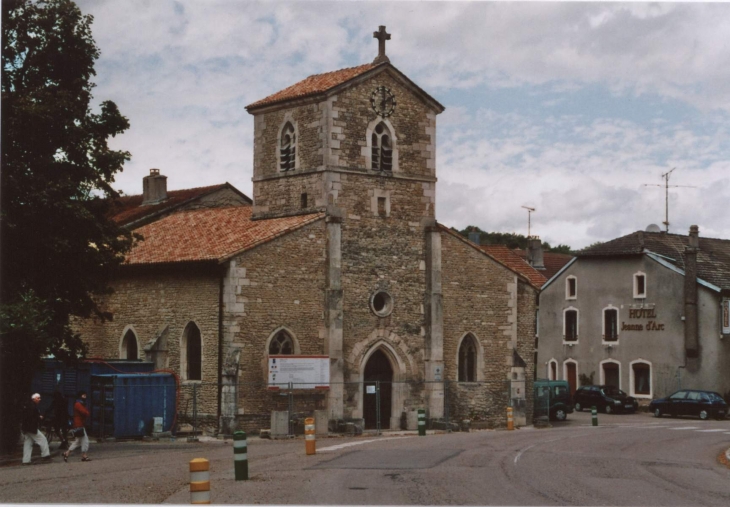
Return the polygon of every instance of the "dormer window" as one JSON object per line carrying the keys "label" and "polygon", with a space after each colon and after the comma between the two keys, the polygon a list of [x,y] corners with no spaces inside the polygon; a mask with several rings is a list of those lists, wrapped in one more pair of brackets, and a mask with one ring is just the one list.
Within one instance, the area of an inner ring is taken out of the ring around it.
{"label": "dormer window", "polygon": [[393,163],[393,153],[392,136],[388,128],[382,121],[375,128],[371,137],[371,169],[378,171],[392,171]]}
{"label": "dormer window", "polygon": [[577,278],[574,276],[569,276],[566,280],[566,299],[577,299]]}
{"label": "dormer window", "polygon": [[633,298],[646,298],[646,274],[642,272],[638,272],[634,274],[633,291]]}
{"label": "dormer window", "polygon": [[294,128],[291,122],[287,122],[282,129],[280,140],[280,171],[287,171],[294,170],[296,165],[296,136]]}

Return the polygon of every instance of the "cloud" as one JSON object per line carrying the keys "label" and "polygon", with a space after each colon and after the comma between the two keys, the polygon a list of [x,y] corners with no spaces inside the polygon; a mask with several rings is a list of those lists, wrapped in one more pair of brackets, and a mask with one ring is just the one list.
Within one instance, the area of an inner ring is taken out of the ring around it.
{"label": "cloud", "polygon": [[[730,196],[728,181],[730,144],[724,122],[707,121],[699,125],[656,124],[649,127],[618,119],[598,119],[588,122],[578,116],[537,118],[479,110],[461,124],[449,125],[440,135],[438,158],[439,187],[437,206],[440,222],[460,229],[470,224],[489,230],[526,233],[527,222],[522,204],[538,208],[532,216],[532,231],[551,243],[566,243],[576,248],[631,232],[664,220],[664,193],[660,176],[671,167],[660,163],[664,158],[679,169],[671,175],[670,185],[683,185],[670,188],[670,220],[672,231],[683,233],[696,222],[719,236],[730,237],[730,228],[717,220]],[[483,129],[472,131],[463,126],[474,123],[484,125]],[[555,142],[554,137],[564,137],[570,140]]]}
{"label": "cloud", "polygon": [[113,146],[131,151],[134,157],[117,179],[117,187],[128,193],[140,193],[142,177],[154,166],[163,170],[171,189],[229,182],[251,195],[253,123],[244,106],[311,75],[372,61],[378,49],[371,33],[385,21],[392,36],[386,47],[393,64],[448,107],[438,120],[438,216],[443,223],[460,226],[472,223],[486,229],[525,232],[524,203],[538,207],[532,222],[545,240],[581,246],[663,220],[663,192],[640,183],[661,183],[659,175],[676,165],[672,183],[694,185],[701,188],[671,190],[670,222],[683,232],[693,222],[719,236],[730,237],[722,211],[728,201],[730,90],[730,4],[411,2],[245,2],[226,0],[79,0],[82,11],[95,15],[92,31],[102,54],[96,66],[96,100],[114,100],[131,122],[130,131],[112,141]]}

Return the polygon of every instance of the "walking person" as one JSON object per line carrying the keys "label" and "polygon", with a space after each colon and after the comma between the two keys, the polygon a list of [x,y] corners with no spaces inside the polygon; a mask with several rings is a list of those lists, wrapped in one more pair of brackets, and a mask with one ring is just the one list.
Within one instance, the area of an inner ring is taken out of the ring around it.
{"label": "walking person", "polygon": [[77,447],[81,446],[82,456],[81,461],[91,461],[87,454],[89,446],[89,439],[85,427],[85,423],[86,419],[90,414],[85,405],[87,396],[85,391],[81,391],[74,405],[73,425],[72,430],[75,439],[71,444],[69,448],[63,455],[64,462],[68,462],[68,457]]}
{"label": "walking person", "polygon": [[40,423],[43,418],[38,408],[41,398],[40,394],[36,393],[31,396],[31,402],[24,409],[21,427],[24,439],[23,458],[22,465],[31,465],[32,448],[34,443],[40,446],[41,450],[42,462],[47,463],[52,461],[50,454],[49,446],[46,438],[39,430]]}
{"label": "walking person", "polygon": [[52,404],[47,413],[47,417],[51,418],[51,431],[55,433],[59,438],[61,442],[59,449],[64,450],[68,449],[69,444],[67,438],[69,422],[68,406],[66,400],[63,396],[60,391],[54,391]]}

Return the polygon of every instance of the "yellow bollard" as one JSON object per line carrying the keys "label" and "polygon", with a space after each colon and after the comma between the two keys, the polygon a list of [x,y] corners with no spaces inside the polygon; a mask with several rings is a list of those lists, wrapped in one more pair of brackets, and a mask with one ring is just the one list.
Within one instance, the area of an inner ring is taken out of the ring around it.
{"label": "yellow bollard", "polygon": [[513,412],[513,408],[511,407],[507,407],[507,430],[514,430]]}
{"label": "yellow bollard", "polygon": [[190,474],[190,482],[191,504],[210,504],[210,486],[209,461],[204,458],[195,458],[189,462]]}
{"label": "yellow bollard", "polygon": [[315,424],[314,418],[305,418],[305,443],[306,455],[312,455],[316,454]]}

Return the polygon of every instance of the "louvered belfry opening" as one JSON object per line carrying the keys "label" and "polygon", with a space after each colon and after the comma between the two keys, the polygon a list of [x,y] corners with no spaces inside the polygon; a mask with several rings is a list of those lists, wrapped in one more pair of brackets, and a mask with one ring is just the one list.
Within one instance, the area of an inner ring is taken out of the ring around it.
{"label": "louvered belfry opening", "polygon": [[371,157],[372,161],[371,169],[381,171],[392,171],[393,157],[392,141],[389,130],[385,124],[381,122],[376,127],[371,137],[372,151]]}
{"label": "louvered belfry opening", "polygon": [[287,122],[282,131],[280,153],[280,167],[281,171],[295,170],[296,144],[296,137],[293,125],[289,122]]}

